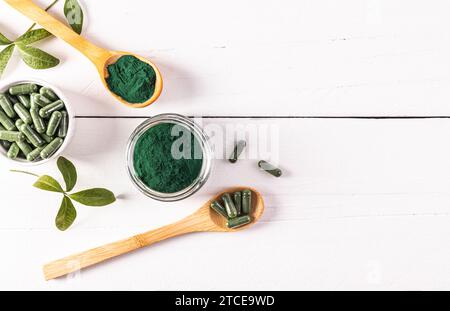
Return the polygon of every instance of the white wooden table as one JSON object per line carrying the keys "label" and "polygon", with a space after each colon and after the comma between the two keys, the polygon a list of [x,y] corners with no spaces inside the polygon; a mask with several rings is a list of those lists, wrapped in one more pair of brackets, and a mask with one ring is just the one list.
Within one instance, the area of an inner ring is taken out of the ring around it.
{"label": "white wooden table", "polygon": [[[120,198],[116,204],[105,208],[90,208],[77,205],[78,218],[72,228],[62,234],[53,225],[60,198],[32,188],[33,177],[9,173],[11,166],[1,165],[0,242],[2,249],[0,264],[0,289],[85,290],[208,290],[395,289],[450,289],[450,150],[447,135],[450,131],[450,2],[442,0],[381,0],[191,1],[96,0],[84,2],[88,22],[83,35],[106,48],[132,51],[150,58],[161,68],[166,83],[163,95],[155,105],[141,110],[131,110],[118,104],[103,88],[92,64],[60,40],[52,39],[39,45],[62,59],[62,64],[52,70],[32,71],[15,58],[5,74],[9,78],[41,78],[60,87],[70,99],[78,116],[76,135],[64,155],[75,162],[79,171],[79,188],[102,186],[112,189]],[[233,166],[224,160],[216,160],[213,174],[207,185],[195,196],[178,203],[161,203],[143,196],[131,184],[125,172],[125,145],[132,130],[147,117],[167,112],[203,117],[204,124],[216,124],[223,128],[230,124],[269,126],[279,131],[280,165],[287,174],[278,180],[257,170],[254,159],[242,160]],[[263,193],[267,208],[261,223],[249,230],[234,234],[193,234],[164,242],[84,271],[74,277],[45,282],[41,269],[42,263],[170,223],[190,214],[215,193],[226,187],[243,184],[253,186]],[[0,1],[0,30],[13,38],[29,27],[29,21]],[[32,169],[38,173],[58,174],[54,162]],[[61,17],[61,4],[51,11]],[[234,262],[233,274],[224,268]]]}

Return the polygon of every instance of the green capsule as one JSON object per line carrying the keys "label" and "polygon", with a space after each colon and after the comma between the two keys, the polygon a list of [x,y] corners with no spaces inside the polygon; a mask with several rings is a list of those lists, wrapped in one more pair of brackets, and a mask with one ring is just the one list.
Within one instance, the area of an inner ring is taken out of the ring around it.
{"label": "green capsule", "polygon": [[276,177],[280,177],[282,175],[282,171],[278,168],[267,162],[263,160],[262,160],[258,162],[258,166],[263,170],[272,175]]}
{"label": "green capsule", "polygon": [[22,119],[18,119],[15,121],[15,125],[17,129],[19,129],[21,125],[25,124]]}
{"label": "green capsule", "polygon": [[54,111],[57,111],[62,109],[65,107],[64,103],[60,100],[57,101],[52,103],[42,108],[41,108],[39,113],[42,118],[46,118],[50,116]]}
{"label": "green capsule", "polygon": [[59,126],[58,133],[58,137],[64,138],[67,135],[69,122],[68,115],[67,111],[61,111],[62,117],[61,122]]}
{"label": "green capsule", "polygon": [[23,133],[16,131],[0,131],[0,140],[5,140],[11,142],[24,141],[25,139],[25,137]]}
{"label": "green capsule", "polygon": [[40,94],[34,93],[30,95],[30,108],[33,109],[40,109],[40,106],[37,104],[36,99],[38,98],[35,96]]}
{"label": "green capsule", "polygon": [[251,221],[251,217],[247,215],[242,216],[238,217],[231,219],[230,218],[227,222],[227,227],[230,228],[236,228],[249,224]]}
{"label": "green capsule", "polygon": [[47,159],[59,149],[63,143],[63,139],[58,137],[57,137],[50,143],[41,151],[40,155],[42,159]]}
{"label": "green capsule", "polygon": [[20,150],[17,144],[15,143],[13,143],[10,147],[7,153],[7,157],[11,159],[13,159],[17,158],[18,154],[19,154]]}
{"label": "green capsule", "polygon": [[[1,145],[6,152],[9,148],[10,148],[11,144],[10,142],[2,140],[0,140],[0,147]],[[2,131],[6,130],[0,123],[0,131]]]}
{"label": "green capsule", "polygon": [[20,130],[29,140],[32,145],[37,148],[45,144],[45,142],[41,137],[31,126],[27,124],[24,124],[20,126]]}
{"label": "green capsule", "polygon": [[31,146],[25,141],[19,141],[21,142],[16,142],[16,143],[22,152],[25,156],[25,157],[33,150]]}
{"label": "green capsule", "polygon": [[212,209],[219,214],[226,218],[228,218],[228,216],[226,212],[224,207],[217,201],[213,201],[210,205],[211,209]]}
{"label": "green capsule", "polygon": [[16,96],[18,97],[20,103],[22,103],[22,105],[28,109],[32,108],[31,107],[30,96],[28,95],[20,95]]}
{"label": "green capsule", "polygon": [[242,212],[242,193],[240,192],[235,192],[233,195],[234,202],[237,212],[238,217]]}
{"label": "green capsule", "polygon": [[44,139],[46,143],[51,143],[49,142],[53,141],[54,137],[52,137],[45,134],[47,133],[40,133],[40,136]]}
{"label": "green capsule", "polygon": [[48,99],[53,102],[59,99],[59,98],[52,89],[46,87],[42,87],[39,92],[40,94]]}
{"label": "green capsule", "polygon": [[237,211],[232,199],[229,193],[224,193],[226,194],[222,195],[222,199],[225,207],[226,212],[229,218],[235,218],[237,215]]}
{"label": "green capsule", "polygon": [[36,148],[29,153],[27,154],[26,159],[31,162],[35,161],[36,159],[40,157],[40,154],[45,147],[45,146],[41,147]]}
{"label": "green capsule", "polygon": [[0,105],[3,110],[8,117],[10,118],[14,118],[16,114],[15,113],[13,106],[13,105],[9,99],[5,94],[0,94]]}
{"label": "green capsule", "polygon": [[36,93],[32,93],[34,94],[31,94],[31,101],[34,107],[38,106],[41,107],[45,107],[51,104],[53,102],[40,94]]}
{"label": "green capsule", "polygon": [[235,145],[233,152],[230,157],[229,160],[231,163],[236,163],[238,159],[238,158],[246,146],[246,141],[242,140],[239,140]]}
{"label": "green capsule", "polygon": [[33,121],[29,111],[20,103],[16,103],[14,106],[14,109],[17,114],[22,121],[27,124],[31,124]]}
{"label": "green capsule", "polygon": [[61,122],[62,116],[61,112],[57,111],[54,111],[51,116],[48,124],[46,134],[49,136],[54,136],[58,127]]}
{"label": "green capsule", "polygon": [[30,112],[32,119],[34,127],[38,133],[42,134],[43,133],[46,131],[46,126],[44,120],[40,117],[39,112],[39,110],[35,108],[34,108],[30,110]]}
{"label": "green capsule", "polygon": [[250,190],[245,190],[243,191],[242,192],[242,214],[245,215],[249,215],[251,211],[252,204],[251,200],[252,198],[252,194]]}
{"label": "green capsule", "polygon": [[13,122],[3,111],[4,110],[0,110],[0,123],[6,130],[10,131],[15,129],[16,128]]}
{"label": "green capsule", "polygon": [[32,83],[27,83],[29,84],[22,84],[11,87],[10,86],[9,93],[12,95],[21,95],[30,94],[38,91],[38,87],[37,85]]}

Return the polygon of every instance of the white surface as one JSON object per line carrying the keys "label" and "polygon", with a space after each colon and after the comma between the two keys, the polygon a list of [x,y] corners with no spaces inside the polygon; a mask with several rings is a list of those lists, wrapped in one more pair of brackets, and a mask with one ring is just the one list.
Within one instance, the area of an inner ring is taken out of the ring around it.
{"label": "white surface", "polygon": [[[446,119],[251,119],[209,118],[202,120],[206,126],[216,123],[222,128],[235,123],[268,126],[279,131],[280,165],[286,174],[278,180],[255,169],[255,160],[241,160],[234,166],[223,160],[216,160],[214,173],[208,183],[197,195],[183,202],[167,204],[149,200],[132,187],[125,172],[124,151],[129,134],[144,119],[108,118],[82,118],[77,120],[77,132],[65,155],[76,163],[80,174],[78,189],[100,185],[111,189],[121,197],[115,205],[100,209],[78,206],[78,217],[74,226],[65,233],[58,232],[52,223],[59,203],[58,195],[33,190],[31,177],[9,173],[10,166],[1,165],[0,243],[3,249],[0,270],[0,289],[146,289],[150,290],[191,289],[450,289],[449,215],[450,148],[446,141],[450,120]],[[92,66],[82,56],[60,41],[53,39],[41,45],[62,58],[62,64],[55,69],[36,72],[15,61],[5,74],[11,78],[39,77],[57,85],[69,95],[78,116],[148,116],[163,112],[213,116],[425,116],[450,115],[450,77],[448,1],[227,1],[137,1],[98,0],[85,2],[89,22],[86,37],[108,48],[134,51],[150,57],[161,67],[166,87],[163,96],[154,106],[138,111],[121,107],[103,90]],[[189,214],[217,191],[237,184],[254,186],[264,194],[267,210],[260,224],[249,230],[234,234],[196,234],[167,241],[87,270],[73,278],[45,282],[40,268],[45,262],[172,222]],[[27,28],[29,23],[0,0],[0,29],[10,35]],[[58,175],[54,162],[34,169],[39,173]],[[219,268],[231,261],[237,263],[233,275]]]}

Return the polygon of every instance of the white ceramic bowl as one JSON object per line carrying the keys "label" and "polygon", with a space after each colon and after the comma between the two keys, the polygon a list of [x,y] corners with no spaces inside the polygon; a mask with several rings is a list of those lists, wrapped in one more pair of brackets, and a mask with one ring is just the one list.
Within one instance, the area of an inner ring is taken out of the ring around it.
{"label": "white ceramic bowl", "polygon": [[47,87],[52,89],[61,100],[65,103],[65,107],[67,111],[69,117],[69,121],[68,132],[64,140],[63,144],[52,156],[47,159],[42,160],[42,159],[33,162],[29,162],[24,159],[9,159],[6,155],[7,152],[2,148],[0,146],[0,159],[5,160],[11,164],[26,166],[34,166],[43,164],[59,156],[70,143],[72,139],[75,129],[75,116],[70,104],[68,100],[60,89],[44,81],[37,79],[28,79],[26,80],[4,80],[0,81],[0,93],[4,93],[8,91],[9,87],[17,84],[28,83],[33,83],[42,86]]}

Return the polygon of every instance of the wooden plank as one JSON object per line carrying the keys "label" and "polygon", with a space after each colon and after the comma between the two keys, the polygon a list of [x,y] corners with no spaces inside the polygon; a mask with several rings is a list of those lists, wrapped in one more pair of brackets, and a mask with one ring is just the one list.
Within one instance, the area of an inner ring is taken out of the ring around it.
{"label": "wooden plank", "polygon": [[[448,82],[450,78],[449,39],[441,29],[449,29],[450,22],[445,15],[449,8],[448,1],[436,1],[432,5],[423,1],[355,1],[284,1],[282,5],[274,1],[235,1],[219,4],[204,0],[198,0],[188,4],[184,1],[172,1],[165,3],[141,2],[124,6],[119,0],[111,0],[106,7],[101,1],[86,1],[87,21],[85,36],[106,48],[133,51],[152,59],[160,66],[165,80],[165,89],[161,98],[154,106],[137,111],[120,106],[104,89],[93,66],[79,54],[58,40],[53,39],[39,45],[62,59],[62,64],[54,69],[37,72],[20,63],[17,56],[5,74],[10,78],[39,77],[64,89],[75,106],[78,115],[152,115],[164,112],[176,112],[188,115],[317,115],[324,116],[341,115],[450,115]],[[17,35],[30,23],[1,1],[2,29],[7,35]],[[51,11],[60,16],[62,11],[60,6]]]}
{"label": "wooden plank", "polygon": [[[6,250],[2,260],[0,288],[64,289],[220,289],[444,289],[449,287],[448,250],[442,246],[449,242],[448,209],[450,198],[448,187],[450,171],[450,149],[439,137],[450,130],[450,123],[446,120],[266,120],[203,119],[203,125],[209,130],[236,126],[279,129],[279,162],[286,175],[277,179],[256,169],[256,159],[243,159],[234,165],[219,159],[215,161],[215,170],[208,184],[194,197],[175,203],[160,203],[147,198],[134,189],[126,175],[124,160],[124,150],[129,134],[143,119],[78,119],[76,136],[65,154],[77,164],[79,172],[78,190],[100,185],[111,189],[121,197],[117,204],[103,208],[76,207],[79,215],[73,228],[64,233],[57,232],[52,223],[60,200],[57,195],[31,188],[32,178],[7,172],[4,164],[0,184],[9,186],[1,189],[2,205],[0,221],[0,241]],[[164,242],[138,252],[85,271],[74,277],[47,283],[43,281],[41,265],[50,260],[173,222],[191,213],[221,188],[246,183],[260,190],[265,197],[267,210],[260,224],[245,232],[234,234],[196,234]],[[219,283],[208,278],[220,266],[235,258],[231,248],[245,257],[236,268],[236,274],[223,273]],[[53,164],[31,170],[59,176]],[[250,140],[248,145],[254,145],[257,140]],[[223,144],[231,146],[231,139]]]}

